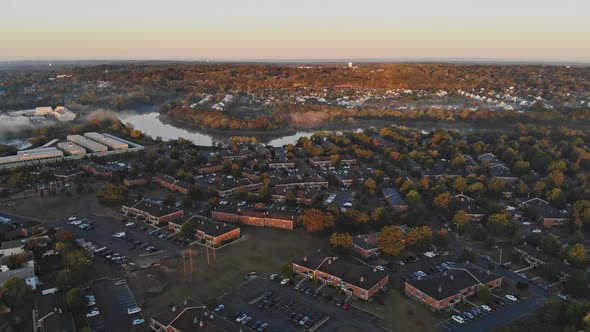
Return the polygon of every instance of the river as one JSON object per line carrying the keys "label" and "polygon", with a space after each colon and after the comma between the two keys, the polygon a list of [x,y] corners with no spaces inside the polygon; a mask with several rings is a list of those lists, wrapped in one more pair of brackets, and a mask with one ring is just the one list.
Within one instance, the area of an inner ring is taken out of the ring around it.
{"label": "river", "polygon": [[[136,129],[153,138],[160,137],[165,141],[179,138],[180,137],[192,141],[195,145],[204,146],[211,146],[221,142],[225,142],[232,136],[238,136],[241,134],[234,132],[229,132],[226,134],[212,134],[192,129],[180,128],[171,124],[161,121],[159,112],[148,112],[146,113],[121,113],[117,116],[125,124],[129,123]],[[299,131],[287,135],[275,134],[253,135],[245,134],[245,136],[255,136],[263,143],[273,146],[282,146],[288,144],[296,144],[300,137],[312,135],[315,131]]]}

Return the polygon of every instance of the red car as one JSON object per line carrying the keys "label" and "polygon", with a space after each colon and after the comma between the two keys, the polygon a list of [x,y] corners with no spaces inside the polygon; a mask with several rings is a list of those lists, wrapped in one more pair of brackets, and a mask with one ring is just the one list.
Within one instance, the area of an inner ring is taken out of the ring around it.
{"label": "red car", "polygon": [[342,306],[343,309],[346,310],[350,309],[350,302],[346,301]]}

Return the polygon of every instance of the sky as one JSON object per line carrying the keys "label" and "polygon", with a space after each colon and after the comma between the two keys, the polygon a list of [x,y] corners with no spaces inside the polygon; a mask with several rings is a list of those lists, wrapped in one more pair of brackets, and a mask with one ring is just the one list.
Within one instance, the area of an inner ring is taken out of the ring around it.
{"label": "sky", "polygon": [[171,60],[346,59],[474,59],[590,62],[590,0],[365,0],[361,1],[341,0],[217,0],[213,1],[195,0],[0,0],[0,60],[144,60]]}

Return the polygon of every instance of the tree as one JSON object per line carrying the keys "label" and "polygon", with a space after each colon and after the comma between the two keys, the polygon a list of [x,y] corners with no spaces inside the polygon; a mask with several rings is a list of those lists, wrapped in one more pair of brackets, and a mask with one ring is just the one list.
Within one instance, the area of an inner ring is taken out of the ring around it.
{"label": "tree", "polygon": [[33,296],[31,288],[26,284],[24,279],[17,277],[10,277],[4,284],[7,305],[14,309],[19,308],[23,306],[27,303],[33,300]]}
{"label": "tree", "polygon": [[493,298],[492,292],[490,290],[487,286],[483,286],[476,291],[476,296],[483,302],[487,304],[491,302]]}
{"label": "tree", "polygon": [[58,272],[56,279],[56,282],[57,286],[60,291],[64,292],[68,290],[73,287],[74,283],[74,277],[71,271],[70,271],[66,269],[63,269]]}
{"label": "tree", "polygon": [[21,268],[24,263],[28,258],[26,253],[22,253],[20,254],[10,255],[7,259],[6,265],[10,270],[17,269]]}
{"label": "tree", "polygon": [[131,137],[133,138],[137,138],[141,137],[143,133],[140,130],[134,129],[130,132]]}
{"label": "tree", "polygon": [[421,226],[419,227],[415,227],[410,230],[406,238],[406,245],[410,247],[416,247],[414,248],[424,249],[428,247],[432,242],[433,233],[430,226]]}
{"label": "tree", "polygon": [[553,187],[560,188],[563,184],[564,180],[564,176],[562,172],[558,170],[555,170],[550,173],[549,173],[548,177]]}
{"label": "tree", "polygon": [[75,312],[79,312],[83,310],[87,307],[87,300],[84,295],[80,288],[71,288],[65,295],[66,302],[70,310]]}
{"label": "tree", "polygon": [[345,214],[353,218],[356,222],[361,223],[365,223],[369,221],[370,219],[368,214],[362,211],[354,209],[350,209],[346,211]]}
{"label": "tree", "polygon": [[488,184],[488,190],[491,192],[496,193],[500,193],[504,190],[505,184],[504,180],[495,177],[491,179]]}
{"label": "tree", "polygon": [[183,238],[191,240],[194,239],[195,229],[195,227],[193,223],[189,221],[187,221],[181,226],[180,231],[180,236]]}
{"label": "tree", "polygon": [[468,189],[469,188],[468,181],[466,178],[462,177],[457,177],[453,182],[452,187],[454,191],[459,192],[466,192]]}
{"label": "tree", "polygon": [[488,229],[492,234],[496,235],[500,235],[507,231],[510,226],[510,220],[508,215],[504,213],[497,213],[490,216],[489,217],[486,225]]}
{"label": "tree", "polygon": [[23,189],[28,180],[28,178],[27,174],[23,171],[20,171],[12,173],[8,180],[9,185],[12,189],[17,190]]}
{"label": "tree", "polygon": [[586,251],[584,245],[580,243],[575,243],[567,252],[567,260],[574,266],[578,267],[582,267],[586,265],[587,263],[587,258]]}
{"label": "tree", "polygon": [[72,250],[74,251],[67,252],[65,256],[65,265],[72,270],[73,273],[81,273],[87,270],[88,267],[90,267],[91,263],[85,252],[81,250]]}
{"label": "tree", "polygon": [[443,209],[449,209],[449,203],[450,205],[452,199],[452,195],[448,192],[444,192],[434,197],[433,201],[433,205],[436,207]]}
{"label": "tree", "polygon": [[353,240],[351,235],[347,233],[333,233],[330,238],[330,243],[332,247],[332,248],[347,249],[351,248],[353,244]]}
{"label": "tree", "polygon": [[560,188],[553,188],[553,189],[547,192],[546,195],[547,200],[554,206],[561,209],[565,207],[567,202],[566,203],[566,198],[563,192]]}
{"label": "tree", "polygon": [[470,223],[470,219],[466,212],[464,210],[460,210],[453,216],[452,221],[461,228],[463,228],[469,225]]}
{"label": "tree", "polygon": [[413,208],[420,208],[422,205],[422,199],[419,193],[415,190],[411,190],[406,196],[406,200],[408,204],[409,205]]}
{"label": "tree", "polygon": [[333,226],[335,219],[333,215],[324,212],[318,209],[311,209],[305,211],[302,216],[302,222],[307,232],[317,232]]}
{"label": "tree", "polygon": [[368,193],[374,194],[377,188],[377,185],[374,179],[370,178],[369,178],[365,180],[364,183],[365,188],[370,192]]}
{"label": "tree", "polygon": [[125,193],[123,188],[117,185],[113,184],[107,184],[97,191],[97,196],[100,202],[104,204],[112,205],[120,203],[125,199]]}
{"label": "tree", "polygon": [[540,249],[544,252],[548,254],[556,256],[560,253],[561,249],[561,245],[558,238],[554,235],[552,234],[548,234],[542,238],[539,244]]}
{"label": "tree", "polygon": [[565,287],[567,293],[574,297],[583,297],[588,295],[589,291],[585,271],[574,271],[569,277],[566,282]]}
{"label": "tree", "polygon": [[385,226],[379,233],[376,238],[376,243],[378,248],[379,248],[384,252],[389,255],[396,256],[404,249],[405,245],[405,234],[399,227],[395,226]]}

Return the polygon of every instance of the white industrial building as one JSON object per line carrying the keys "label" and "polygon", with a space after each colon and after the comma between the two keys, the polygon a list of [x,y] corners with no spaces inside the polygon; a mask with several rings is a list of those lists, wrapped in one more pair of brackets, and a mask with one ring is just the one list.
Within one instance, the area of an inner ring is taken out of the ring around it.
{"label": "white industrial building", "polygon": [[81,156],[86,155],[86,150],[82,147],[74,143],[70,142],[61,142],[57,144],[58,148],[66,153],[66,154],[71,155],[76,155]]}
{"label": "white industrial building", "polygon": [[72,112],[63,106],[58,106],[54,109],[49,106],[45,106],[41,107],[36,107],[34,114],[36,116],[45,116],[49,115],[55,117],[59,121],[71,121],[76,118],[76,114]]}
{"label": "white industrial building", "polygon": [[18,150],[17,155],[2,157],[0,157],[0,168],[9,168],[22,166],[39,164],[46,163],[57,162],[62,161],[64,156],[63,152],[53,147],[51,148],[43,148],[19,151]]}
{"label": "white industrial building", "polygon": [[67,140],[76,144],[82,147],[93,153],[103,152],[107,152],[108,151],[108,147],[95,141],[85,137],[78,135],[68,135]]}
{"label": "white industrial building", "polygon": [[99,133],[93,132],[89,132],[91,133],[85,133],[84,136],[108,147],[113,150],[117,150],[128,149],[128,144],[116,139],[111,138]]}

